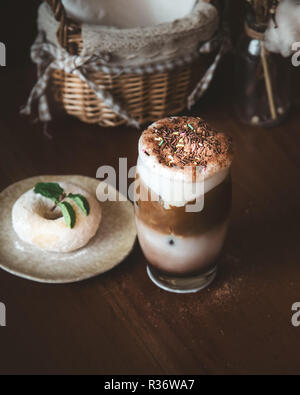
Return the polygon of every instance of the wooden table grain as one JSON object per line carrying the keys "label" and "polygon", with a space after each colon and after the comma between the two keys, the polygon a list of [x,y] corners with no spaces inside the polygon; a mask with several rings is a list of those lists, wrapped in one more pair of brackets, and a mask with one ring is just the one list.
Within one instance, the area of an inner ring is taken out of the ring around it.
{"label": "wooden table grain", "polygon": [[[291,325],[292,304],[300,300],[300,247],[299,238],[300,164],[299,101],[297,97],[289,118],[283,125],[270,129],[255,128],[243,125],[237,120],[232,109],[233,94],[232,81],[233,74],[232,57],[228,56],[219,68],[217,77],[205,98],[193,109],[192,114],[203,117],[215,127],[231,134],[235,142],[235,160],[233,166],[233,210],[230,230],[219,264],[220,268],[215,282],[207,289],[196,294],[184,295],[171,294],[157,288],[148,278],[145,271],[145,259],[137,242],[128,258],[116,268],[105,274],[81,283],[64,285],[45,285],[23,280],[0,270],[0,302],[5,303],[7,310],[7,327],[0,327],[0,374],[231,374],[300,374],[300,329]],[[128,157],[128,166],[134,165],[137,158],[137,143],[140,131],[124,127],[109,129],[84,124],[72,118],[59,116],[50,125],[51,140],[43,134],[42,127],[19,115],[19,107],[24,104],[35,77],[35,69],[28,59],[29,45],[34,36],[34,18],[37,1],[33,1],[31,6],[23,5],[17,18],[20,29],[14,30],[6,19],[12,18],[13,10],[9,8],[2,22],[0,41],[7,42],[8,66],[0,69],[0,190],[16,181],[41,174],[81,174],[95,177],[97,168],[102,165],[118,167],[119,157]],[[295,74],[295,86],[300,81]]]}

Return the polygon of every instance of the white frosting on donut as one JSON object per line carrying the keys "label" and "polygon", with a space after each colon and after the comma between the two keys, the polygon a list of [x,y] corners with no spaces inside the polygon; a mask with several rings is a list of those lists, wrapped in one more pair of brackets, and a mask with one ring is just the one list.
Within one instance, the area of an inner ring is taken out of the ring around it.
{"label": "white frosting on donut", "polygon": [[15,203],[12,210],[12,222],[14,230],[22,240],[44,250],[55,252],[70,252],[76,250],[85,246],[96,233],[99,227],[101,220],[101,209],[100,204],[91,194],[75,184],[64,182],[59,182],[59,184],[64,190],[66,194],[70,193],[83,195],[88,201],[90,206],[90,213],[87,217],[76,204],[70,199],[64,199],[71,204],[76,214],[76,223],[73,229],[68,227],[63,217],[59,208],[52,211],[54,204],[51,200],[35,193],[32,189],[23,194]]}

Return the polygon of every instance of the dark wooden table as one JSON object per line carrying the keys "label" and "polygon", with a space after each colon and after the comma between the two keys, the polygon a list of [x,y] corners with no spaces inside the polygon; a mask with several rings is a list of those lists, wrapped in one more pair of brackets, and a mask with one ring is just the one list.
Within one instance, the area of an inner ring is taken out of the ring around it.
{"label": "dark wooden table", "polygon": [[[230,231],[220,262],[219,275],[211,287],[197,294],[179,295],[164,292],[153,285],[146,275],[144,258],[138,243],[129,257],[111,272],[81,283],[57,286],[40,284],[24,280],[0,271],[0,302],[5,302],[7,309],[7,327],[0,329],[0,373],[117,374],[277,374],[300,374],[300,327],[296,328],[291,325],[291,305],[300,300],[299,278],[300,274],[299,212],[300,186],[300,151],[299,114],[296,103],[287,122],[279,127],[267,130],[245,126],[238,122],[232,110],[232,58],[228,57],[220,67],[217,77],[207,95],[193,110],[193,114],[204,117],[214,126],[231,134],[235,140],[236,154],[233,169],[233,211]],[[0,69],[0,87],[0,189],[4,188],[16,181],[40,174],[79,174],[95,176],[98,167],[105,164],[118,167],[118,157],[128,157],[129,166],[134,165],[137,158],[137,143],[140,132],[128,128],[104,129],[97,126],[89,126],[71,118],[60,117],[50,125],[51,139],[43,136],[41,124],[33,124],[18,114],[19,106],[24,103],[35,78],[35,70],[28,60],[28,48],[34,36],[34,14],[37,1],[33,1],[31,6],[23,4],[16,17],[11,6],[1,11],[0,41],[7,42],[8,66]],[[12,16],[17,27],[12,27]]]}

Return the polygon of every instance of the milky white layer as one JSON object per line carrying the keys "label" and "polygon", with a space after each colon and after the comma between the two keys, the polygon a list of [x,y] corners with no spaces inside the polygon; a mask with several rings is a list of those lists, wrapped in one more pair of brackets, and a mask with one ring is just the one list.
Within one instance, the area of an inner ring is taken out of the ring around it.
{"label": "milky white layer", "polygon": [[147,156],[143,151],[144,147],[141,147],[138,160],[137,171],[141,180],[155,195],[160,196],[163,201],[165,208],[168,209],[172,206],[180,207],[196,199],[199,203],[199,207],[203,207],[204,194],[208,192],[224,181],[224,179],[229,175],[229,169],[227,168],[216,173],[208,178],[199,177],[196,182],[191,182],[189,172],[185,173],[174,168],[168,168],[159,164],[156,158],[152,156]]}
{"label": "milky white layer", "polygon": [[[188,272],[199,271],[203,271],[211,265],[217,257],[222,248],[228,226],[228,220],[207,232],[193,237],[182,237],[162,234],[145,225],[143,222],[136,217],[136,222],[139,241],[145,255],[149,262],[155,266],[160,270],[178,274]],[[170,240],[174,240],[174,244],[169,244]]]}

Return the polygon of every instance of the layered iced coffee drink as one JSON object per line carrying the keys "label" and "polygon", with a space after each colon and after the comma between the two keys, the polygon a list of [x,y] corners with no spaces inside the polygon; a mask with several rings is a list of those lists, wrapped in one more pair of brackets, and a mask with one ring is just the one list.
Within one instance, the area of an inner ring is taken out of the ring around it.
{"label": "layered iced coffee drink", "polygon": [[147,270],[150,277],[161,288],[176,292],[195,292],[207,286],[216,275],[216,261],[223,245],[228,225],[231,208],[231,187],[230,168],[233,155],[231,138],[222,133],[212,130],[206,122],[199,118],[185,117],[171,117],[156,122],[143,132],[139,141],[139,155],[136,176],[136,196],[135,200],[136,222],[140,244],[149,263]]}

